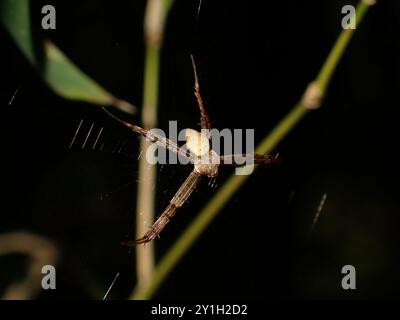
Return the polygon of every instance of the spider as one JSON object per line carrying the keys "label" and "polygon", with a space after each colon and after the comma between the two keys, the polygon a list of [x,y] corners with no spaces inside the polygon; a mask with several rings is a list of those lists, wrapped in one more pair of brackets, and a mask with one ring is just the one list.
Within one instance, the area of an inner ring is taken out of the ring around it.
{"label": "spider", "polygon": [[[235,161],[235,155],[229,155],[219,156],[210,146],[210,137],[203,132],[199,132],[192,129],[185,129],[187,151],[185,150],[169,139],[133,124],[128,123],[122,120],[103,108],[107,114],[133,131],[141,135],[152,142],[183,157],[189,158],[190,163],[194,164],[194,168],[173,197],[168,205],[149,230],[141,238],[131,241],[123,241],[124,245],[132,246],[140,244],[145,244],[155,239],[174,216],[179,209],[185,204],[190,196],[196,189],[200,181],[204,178],[215,179],[218,173],[220,165],[243,166],[250,163],[259,164],[268,164],[277,162],[277,156],[252,154],[246,154],[240,155],[247,160],[245,163],[239,163]],[[200,113],[200,119],[201,129],[211,130],[211,123],[205,108],[200,89],[195,61],[193,55],[191,55],[192,66],[194,73],[194,94],[196,98]]]}

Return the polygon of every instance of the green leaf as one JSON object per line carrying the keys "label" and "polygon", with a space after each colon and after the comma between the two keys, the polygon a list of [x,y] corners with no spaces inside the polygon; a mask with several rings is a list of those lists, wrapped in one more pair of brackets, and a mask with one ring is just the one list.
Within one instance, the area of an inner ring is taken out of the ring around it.
{"label": "green leaf", "polygon": [[108,92],[84,73],[75,65],[51,42],[46,39],[44,48],[46,57],[44,70],[43,71],[43,77],[48,84],[55,92],[64,97],[69,99],[89,102],[101,105],[113,105],[125,112],[133,113],[135,109],[134,106],[125,101],[118,99]]}
{"label": "green leaf", "polygon": [[31,29],[30,8],[30,0],[0,0],[0,18],[8,31],[18,46],[26,57],[42,76],[50,88],[59,95],[67,99],[76,100],[102,105],[109,105],[114,106],[124,112],[131,113],[135,113],[135,107],[129,103],[115,97],[83,72],[70,60],[49,40],[44,40],[44,68],[40,68],[36,58],[34,49]]}
{"label": "green leaf", "polygon": [[35,65],[35,58],[32,39],[31,32],[31,21],[29,11],[29,0],[20,0],[16,1],[10,0],[0,0],[0,17],[3,23],[10,34],[24,54],[31,63]]}

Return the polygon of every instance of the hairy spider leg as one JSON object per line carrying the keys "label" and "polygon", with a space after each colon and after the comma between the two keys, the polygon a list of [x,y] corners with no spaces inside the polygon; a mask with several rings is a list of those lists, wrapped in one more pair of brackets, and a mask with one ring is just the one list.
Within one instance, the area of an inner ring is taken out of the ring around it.
{"label": "hairy spider leg", "polygon": [[131,124],[122,120],[113,114],[103,107],[102,108],[108,115],[128,128],[144,137],[151,142],[156,144],[177,154],[181,156],[189,159],[192,164],[195,160],[195,155],[191,154],[191,152],[180,147],[176,143],[169,139],[149,130],[136,125]]}
{"label": "hairy spider leg", "polygon": [[[266,155],[252,154],[248,153],[250,154],[229,155],[225,155],[220,157],[220,163],[224,165],[229,165],[233,166],[238,167],[253,163],[256,164],[275,164],[279,162],[280,160],[278,156],[279,155]],[[243,163],[237,163],[236,160],[237,158],[241,158],[241,159],[245,158],[247,160]]]}
{"label": "hairy spider leg", "polygon": [[196,188],[202,177],[199,173],[193,170],[189,175],[185,181],[181,186],[164,211],[154,223],[149,231],[142,237],[136,240],[132,241],[126,241],[121,244],[132,246],[140,244],[144,244],[151,241],[159,235],[164,228],[174,216],[178,210],[185,204],[190,196]]}
{"label": "hairy spider leg", "polygon": [[211,123],[209,117],[205,108],[205,105],[203,101],[202,97],[200,93],[200,87],[198,79],[196,64],[193,55],[191,55],[192,64],[194,73],[194,77],[195,81],[194,88],[195,89],[194,94],[197,100],[197,102],[200,112],[200,118],[201,128],[211,130]]}

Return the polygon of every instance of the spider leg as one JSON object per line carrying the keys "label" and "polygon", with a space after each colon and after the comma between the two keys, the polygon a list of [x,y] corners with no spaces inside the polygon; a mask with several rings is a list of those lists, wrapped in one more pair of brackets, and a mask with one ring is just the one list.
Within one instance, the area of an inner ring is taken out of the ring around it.
{"label": "spider leg", "polygon": [[193,170],[181,186],[164,211],[154,223],[150,230],[142,237],[136,240],[132,241],[126,241],[121,244],[132,246],[140,244],[144,244],[149,242],[156,238],[164,228],[174,216],[178,210],[180,208],[185,204],[192,193],[196,188],[202,177],[200,174]]}
{"label": "spider leg", "polygon": [[195,91],[194,92],[200,112],[200,118],[201,128],[211,130],[211,123],[204,104],[200,91],[200,87],[198,79],[197,70],[195,62],[194,57],[195,56],[191,55],[192,64],[194,73],[194,77],[195,81],[194,87]]}
{"label": "spider leg", "polygon": [[193,162],[195,157],[187,151],[177,145],[176,143],[169,139],[150,130],[141,127],[136,125],[131,124],[122,120],[113,114],[103,107],[102,106],[103,111],[107,113],[111,117],[125,126],[144,137],[151,142],[156,144],[177,154],[183,157],[188,158]]}
{"label": "spider leg", "polygon": [[217,176],[209,178],[208,182],[208,186],[212,189],[214,189],[214,187],[217,182]]}
{"label": "spider leg", "polygon": [[216,185],[217,177],[217,176],[210,178],[208,184],[208,185],[210,188],[214,189],[215,185]]}
{"label": "spider leg", "polygon": [[279,154],[273,155],[263,155],[255,154],[249,156],[253,156],[255,165],[256,164],[276,164],[280,162]]}
{"label": "spider leg", "polygon": [[[269,155],[249,154],[241,154],[237,155],[225,155],[220,157],[220,163],[224,165],[229,165],[233,166],[238,167],[246,165],[250,163],[257,164],[275,164],[279,162],[279,158],[277,153],[277,155]],[[237,162],[238,158],[243,161]]]}
{"label": "spider leg", "polygon": [[159,237],[159,235],[164,228],[169,222],[175,214],[179,208],[175,206],[176,205],[170,203],[161,215],[152,226],[148,232],[142,237],[133,241],[134,246],[135,245],[148,243],[154,239]]}

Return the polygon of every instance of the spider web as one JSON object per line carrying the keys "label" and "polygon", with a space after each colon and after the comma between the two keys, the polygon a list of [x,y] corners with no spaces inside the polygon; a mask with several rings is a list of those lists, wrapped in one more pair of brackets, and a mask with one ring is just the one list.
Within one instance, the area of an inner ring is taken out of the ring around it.
{"label": "spider web", "polygon": [[[117,215],[121,219],[116,228],[118,232],[114,230],[109,245],[113,247],[122,261],[133,260],[134,250],[120,246],[120,242],[127,239],[133,240],[135,236],[137,186],[141,183],[138,179],[138,163],[139,157],[145,156],[139,147],[141,137],[120,126],[113,126],[107,118],[101,118],[93,120],[85,118],[75,120],[75,128],[71,129],[71,141],[69,145],[70,152],[98,162],[105,162],[105,166],[109,168],[106,172],[106,178],[112,181],[98,191],[97,205],[101,207],[104,203],[109,209],[109,216]],[[155,219],[161,214],[186,178],[193,169],[193,165],[167,165],[158,165],[157,181],[153,188],[155,195],[155,210],[154,215]],[[204,198],[197,194],[203,192],[207,186],[203,182],[189,199],[185,206],[179,210],[176,217],[172,220],[161,234],[162,241],[156,240],[157,256],[162,255],[173,240],[177,238],[182,231],[193,218],[195,213],[204,202]],[[103,276],[107,278],[106,283],[112,283],[114,287],[126,279],[132,282],[134,266],[131,265],[129,269],[124,266],[115,267],[113,273]]]}

